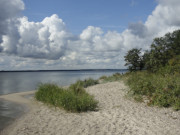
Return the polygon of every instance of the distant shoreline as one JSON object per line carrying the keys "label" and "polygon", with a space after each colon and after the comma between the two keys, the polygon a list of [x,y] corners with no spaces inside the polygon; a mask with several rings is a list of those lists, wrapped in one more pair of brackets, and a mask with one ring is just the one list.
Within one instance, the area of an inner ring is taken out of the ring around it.
{"label": "distant shoreline", "polygon": [[0,72],[51,72],[64,71],[68,71],[66,72],[71,71],[126,71],[129,69],[74,69],[70,70],[72,69],[66,69],[68,70],[62,69],[64,70],[1,70]]}

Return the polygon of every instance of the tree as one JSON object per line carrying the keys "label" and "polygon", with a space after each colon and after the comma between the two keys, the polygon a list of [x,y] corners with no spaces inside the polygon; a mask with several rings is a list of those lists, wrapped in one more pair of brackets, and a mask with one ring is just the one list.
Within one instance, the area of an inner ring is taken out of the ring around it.
{"label": "tree", "polygon": [[[169,64],[169,60],[173,61],[177,61],[180,59],[176,59],[180,57],[180,30],[173,31],[175,32],[165,34],[165,36],[159,38],[155,38],[152,43],[150,51],[145,51],[144,55],[142,57],[141,54],[141,49],[135,49],[137,48],[132,49],[127,52],[126,56],[124,56],[126,62],[125,66],[130,66],[128,67],[130,71],[141,70],[144,68],[152,72],[156,72],[157,71],[162,67],[169,66],[167,65],[172,66]],[[178,64],[176,64],[176,67],[179,67]]]}
{"label": "tree", "polygon": [[151,50],[146,52],[143,57],[144,57],[145,68],[150,71],[154,72],[158,71],[158,69],[167,65],[169,60],[180,54],[180,30],[178,30],[171,33],[167,33],[164,37],[156,38],[154,39],[152,44],[151,45]]}
{"label": "tree", "polygon": [[130,66],[127,68],[131,71],[142,70],[144,66],[143,57],[139,55],[141,54],[141,49],[137,49],[136,48],[129,50],[126,55],[127,56],[124,56],[126,62],[125,66]]}

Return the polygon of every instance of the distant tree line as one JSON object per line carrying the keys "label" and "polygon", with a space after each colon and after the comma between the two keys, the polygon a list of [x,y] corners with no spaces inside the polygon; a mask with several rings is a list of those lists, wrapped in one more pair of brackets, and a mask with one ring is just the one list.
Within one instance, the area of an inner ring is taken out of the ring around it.
{"label": "distant tree line", "polygon": [[173,68],[173,70],[180,70],[180,30],[173,31],[175,32],[165,34],[165,36],[159,38],[155,38],[152,43],[150,49],[151,50],[146,50],[144,54],[141,53],[141,49],[134,48],[128,51],[126,55],[124,57],[126,62],[125,66],[128,66],[129,71],[133,71],[145,69],[152,72],[155,72],[159,70],[163,67]]}

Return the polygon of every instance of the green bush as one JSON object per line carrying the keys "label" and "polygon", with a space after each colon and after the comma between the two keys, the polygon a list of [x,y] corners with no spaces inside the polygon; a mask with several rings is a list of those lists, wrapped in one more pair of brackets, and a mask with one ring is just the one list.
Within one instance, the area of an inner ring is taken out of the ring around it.
{"label": "green bush", "polygon": [[40,84],[40,85],[37,92],[35,93],[35,97],[36,99],[45,103],[50,103],[48,104],[56,105],[57,103],[58,97],[59,99],[59,94],[63,93],[64,89],[63,88],[59,88],[57,85],[53,84],[48,84],[49,83],[45,84]]}
{"label": "green bush", "polygon": [[89,93],[80,94],[76,94],[71,91],[65,91],[63,97],[61,101],[63,108],[69,111],[78,112],[84,112],[90,110],[88,111],[92,111],[96,110],[97,106],[97,101],[95,101],[93,96],[88,94]]}
{"label": "green bush", "polygon": [[87,79],[86,80],[85,78],[83,87],[86,88],[90,86],[91,86],[95,85],[99,83],[98,80],[95,80],[91,78]]}
{"label": "green bush", "polygon": [[75,112],[96,111],[95,110],[97,109],[97,105],[98,103],[94,98],[93,96],[88,94],[82,86],[78,83],[75,84],[70,86],[72,87],[66,89],[56,86],[58,85],[52,84],[41,84],[38,89],[38,90],[35,94],[35,98],[39,101],[41,101],[48,104],[53,105],[53,106],[63,108],[68,111]]}
{"label": "green bush", "polygon": [[151,105],[155,105],[164,107],[168,107],[172,106],[175,110],[179,110],[180,108],[180,75],[179,73],[175,74],[169,74],[155,73],[157,74],[146,72],[148,71],[144,71],[142,72],[136,72],[129,74],[128,75],[127,84],[129,85],[130,89],[129,93],[133,95],[135,99],[137,98],[138,100],[142,99],[142,96],[146,96],[149,100],[148,104]]}
{"label": "green bush", "polygon": [[101,80],[105,83],[107,82],[111,82],[121,80],[123,75],[121,75],[120,73],[116,73],[111,76],[102,76],[98,79]]}
{"label": "green bush", "polygon": [[83,81],[78,81],[74,84],[71,84],[69,88],[70,90],[76,94],[81,94],[85,93],[84,86],[84,85]]}
{"label": "green bush", "polygon": [[86,79],[82,81],[83,80],[79,80],[75,83],[71,85],[70,84],[70,88],[76,87],[77,88],[82,87],[87,88],[87,87],[95,85],[99,83],[98,80],[95,80],[91,78],[87,79]]}
{"label": "green bush", "polygon": [[108,77],[104,75],[99,78],[100,80],[104,80],[108,78]]}

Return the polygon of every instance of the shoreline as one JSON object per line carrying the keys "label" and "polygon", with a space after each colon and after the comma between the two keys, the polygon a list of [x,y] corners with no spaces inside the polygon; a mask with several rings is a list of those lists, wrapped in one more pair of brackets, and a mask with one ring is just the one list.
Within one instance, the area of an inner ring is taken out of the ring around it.
{"label": "shoreline", "polygon": [[94,112],[77,113],[73,113],[67,112],[65,110],[45,105],[39,102],[34,102],[30,99],[23,97],[29,94],[33,94],[34,91],[24,92],[12,94],[4,95],[0,96],[2,98],[18,103],[22,103],[27,105],[30,109],[30,111],[21,117],[17,119],[14,123],[5,129],[3,135],[21,135],[28,134],[32,135],[36,134],[40,134],[44,135],[49,134],[56,134],[60,135],[66,134],[70,135],[83,134],[122,134],[129,135],[131,134],[146,135],[144,134],[151,135],[159,134],[157,135],[172,134],[180,134],[180,111],[175,112],[170,108],[164,108],[150,107],[142,103],[138,103],[134,101],[130,100],[125,97],[127,92],[127,88],[122,81],[120,82],[109,82],[111,83],[100,84],[86,88],[87,92],[95,96],[95,99],[99,101],[99,110]]}
{"label": "shoreline", "polygon": [[8,134],[7,130],[10,126],[11,128],[13,124],[20,119],[25,115],[32,109],[32,102],[30,98],[29,99],[29,95],[31,95],[35,93],[35,90],[32,91],[22,92],[6,94],[4,95],[0,95],[0,100],[3,104],[1,105],[5,104],[5,114],[2,115],[1,118],[2,123],[5,123],[0,126],[2,126],[0,131],[0,135],[4,133],[2,132],[7,132]]}
{"label": "shoreline", "polygon": [[22,104],[21,103],[25,104],[29,104],[30,102],[28,99],[23,97],[24,96],[34,94],[36,90],[30,90],[32,91],[23,92],[13,93],[2,95],[0,95],[0,99],[8,100],[9,101],[18,103]]}

